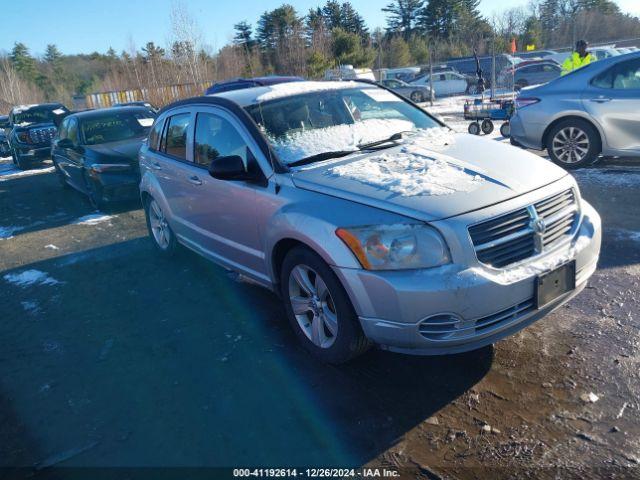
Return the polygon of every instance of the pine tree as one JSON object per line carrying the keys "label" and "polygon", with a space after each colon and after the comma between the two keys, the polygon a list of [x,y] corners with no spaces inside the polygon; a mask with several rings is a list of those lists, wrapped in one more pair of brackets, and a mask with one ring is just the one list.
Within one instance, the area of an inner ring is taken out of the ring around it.
{"label": "pine tree", "polygon": [[387,20],[387,31],[393,33],[400,32],[406,40],[413,34],[417,23],[419,12],[423,6],[424,0],[396,0],[382,9],[382,11],[388,13]]}
{"label": "pine tree", "polygon": [[356,34],[362,37],[363,42],[367,43],[369,35],[368,30],[363,19],[349,2],[344,2],[340,8],[340,15],[341,19],[340,24],[340,28],[347,32]]}
{"label": "pine tree", "polygon": [[457,0],[429,0],[420,12],[418,18],[418,26],[421,31],[437,38],[449,38],[453,32],[458,11],[458,4]]}
{"label": "pine tree", "polygon": [[22,79],[32,82],[36,80],[37,74],[36,64],[35,60],[31,55],[27,46],[20,42],[16,42],[9,56],[14,68]]}
{"label": "pine tree", "polygon": [[246,21],[242,21],[234,25],[235,34],[233,40],[236,45],[245,45],[249,47],[253,46],[253,34],[251,25]]}
{"label": "pine tree", "polygon": [[325,20],[325,23],[329,30],[333,30],[337,28],[342,28],[341,7],[338,1],[334,0],[329,0],[322,8],[322,13]]}
{"label": "pine tree", "polygon": [[58,63],[62,55],[55,44],[47,44],[45,52],[44,57],[44,61],[50,64],[54,64]]}

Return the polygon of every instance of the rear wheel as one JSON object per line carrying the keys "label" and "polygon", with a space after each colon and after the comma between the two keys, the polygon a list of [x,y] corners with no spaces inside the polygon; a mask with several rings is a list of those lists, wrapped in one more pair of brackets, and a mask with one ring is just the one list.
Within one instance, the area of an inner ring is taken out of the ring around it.
{"label": "rear wheel", "polygon": [[599,135],[596,129],[586,121],[578,119],[569,119],[560,122],[549,132],[546,143],[548,152],[551,159],[557,164],[568,169],[578,168],[593,163],[597,158],[601,151],[601,143]]}
{"label": "rear wheel", "polygon": [[418,103],[424,101],[423,95],[422,92],[418,91],[414,91],[410,94],[410,98],[414,103]]}
{"label": "rear wheel", "polygon": [[317,254],[303,247],[296,247],[287,254],[282,264],[280,281],[282,296],[289,321],[296,335],[305,348],[322,361],[336,364],[346,362],[365,352],[371,345],[362,331],[356,314],[346,292],[334,272]]}
{"label": "rear wheel", "polygon": [[175,253],[177,246],[177,240],[170,226],[162,209],[156,200],[152,197],[149,197],[144,203],[146,221],[149,235],[157,250],[164,256],[170,256]]}

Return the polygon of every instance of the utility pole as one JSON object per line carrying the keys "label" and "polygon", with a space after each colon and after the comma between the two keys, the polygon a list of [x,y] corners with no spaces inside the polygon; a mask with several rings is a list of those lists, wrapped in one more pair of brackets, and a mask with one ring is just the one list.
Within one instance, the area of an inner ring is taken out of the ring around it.
{"label": "utility pole", "polygon": [[430,106],[433,107],[433,98],[434,94],[433,85],[433,49],[430,45],[429,50],[429,71],[430,93]]}

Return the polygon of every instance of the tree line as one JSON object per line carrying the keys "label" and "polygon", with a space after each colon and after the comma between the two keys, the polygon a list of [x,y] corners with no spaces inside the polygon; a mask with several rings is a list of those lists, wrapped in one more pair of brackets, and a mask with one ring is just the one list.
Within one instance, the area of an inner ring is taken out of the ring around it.
{"label": "tree line", "polygon": [[[382,10],[386,15],[386,27],[370,30],[364,19],[349,1],[329,0],[303,14],[290,4],[284,4],[272,10],[263,12],[254,22],[244,19],[235,24],[233,41],[216,51],[204,44],[199,26],[183,4],[175,4],[171,12],[171,32],[166,47],[150,41],[140,48],[133,45],[119,53],[110,48],[107,52],[65,56],[53,43],[47,46],[43,56],[35,58],[24,43],[15,43],[11,51],[0,58],[0,112],[15,104],[47,100],[71,104],[72,95],[101,91],[142,88],[185,83],[197,83],[234,77],[276,74],[298,75],[310,78],[321,78],[326,70],[343,64],[375,68],[422,65],[472,53],[507,52],[514,39],[519,49],[532,44],[538,49],[568,47],[579,37],[595,42],[640,36],[640,19],[622,12],[613,0],[532,0],[528,7],[508,8],[489,17],[481,15],[479,8],[480,0],[391,0]],[[148,99],[161,104],[171,99]]]}

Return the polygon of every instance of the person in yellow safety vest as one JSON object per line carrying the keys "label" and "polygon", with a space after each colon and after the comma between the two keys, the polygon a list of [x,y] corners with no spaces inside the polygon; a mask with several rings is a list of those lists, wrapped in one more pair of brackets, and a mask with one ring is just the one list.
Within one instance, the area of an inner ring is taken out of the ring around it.
{"label": "person in yellow safety vest", "polygon": [[561,75],[565,75],[571,72],[587,65],[596,60],[594,56],[587,52],[588,44],[585,40],[579,40],[576,44],[576,50],[563,62],[562,67]]}

